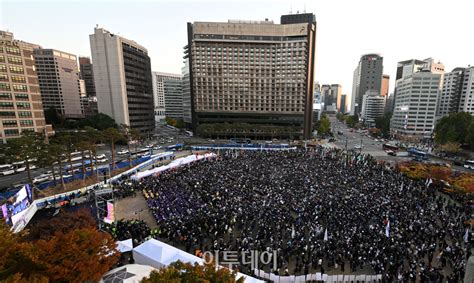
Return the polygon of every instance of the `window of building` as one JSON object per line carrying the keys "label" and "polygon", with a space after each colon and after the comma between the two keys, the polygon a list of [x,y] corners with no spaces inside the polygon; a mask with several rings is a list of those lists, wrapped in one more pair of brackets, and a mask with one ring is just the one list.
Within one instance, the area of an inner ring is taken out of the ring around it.
{"label": "window of building", "polygon": [[16,129],[6,129],[4,130],[5,136],[15,136],[19,134],[18,130]]}
{"label": "window of building", "polygon": [[21,55],[21,50],[19,48],[10,46],[6,46],[5,49],[6,53],[17,55]]}
{"label": "window of building", "polygon": [[29,96],[28,98],[28,94],[24,93],[15,93],[15,99],[18,100],[28,100]]}
{"label": "window of building", "polygon": [[17,107],[17,108],[22,109],[29,109],[31,108],[30,103],[22,102],[18,102],[16,103]]}
{"label": "window of building", "polygon": [[27,91],[28,89],[26,85],[24,85],[14,84],[13,86],[13,90],[18,91]]}
{"label": "window of building", "polygon": [[21,57],[10,57],[9,55],[8,60],[8,61],[10,64],[21,65],[23,64]]}
{"label": "window of building", "polygon": [[17,121],[15,120],[3,120],[2,123],[4,127],[16,127],[17,125]]}
{"label": "window of building", "polygon": [[9,68],[11,73],[22,74],[24,73],[24,71],[23,67],[14,66],[10,66]]}
{"label": "window of building", "polygon": [[10,89],[10,85],[5,83],[0,83],[0,90],[5,90],[9,91]]}
{"label": "window of building", "polygon": [[20,120],[20,125],[23,126],[33,126],[34,124],[33,125],[33,120]]}
{"label": "window of building", "polygon": [[28,111],[20,111],[19,110],[18,115],[21,118],[25,118],[32,117],[32,112]]}
{"label": "window of building", "polygon": [[26,78],[22,76],[11,76],[12,82],[25,83],[26,83]]}

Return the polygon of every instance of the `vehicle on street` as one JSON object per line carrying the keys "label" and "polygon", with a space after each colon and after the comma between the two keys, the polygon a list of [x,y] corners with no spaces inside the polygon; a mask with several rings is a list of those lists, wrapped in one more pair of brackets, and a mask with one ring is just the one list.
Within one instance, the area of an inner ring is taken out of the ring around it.
{"label": "vehicle on street", "polygon": [[408,148],[407,151],[408,152],[410,156],[414,157],[414,159],[427,160],[428,160],[428,154],[426,152],[419,150],[415,148]]}
{"label": "vehicle on street", "polygon": [[36,184],[51,180],[53,179],[53,176],[50,174],[42,174],[38,176],[33,179],[33,183]]}
{"label": "vehicle on street", "polygon": [[11,175],[15,173],[14,166],[10,164],[3,164],[5,165],[0,165],[0,175],[3,176]]}
{"label": "vehicle on street", "polygon": [[466,160],[464,164],[464,168],[472,170],[474,170],[474,160]]}
{"label": "vehicle on street", "polygon": [[129,151],[127,150],[120,150],[122,151],[118,151],[117,154],[120,155],[125,155],[129,153]]}
{"label": "vehicle on street", "polygon": [[397,156],[397,153],[391,150],[386,150],[386,153],[389,155],[393,156]]}
{"label": "vehicle on street", "polygon": [[337,134],[339,135],[343,135],[343,132],[342,131],[338,131]]}
{"label": "vehicle on street", "polygon": [[363,148],[364,145],[357,144],[355,145],[354,146],[355,149],[359,149]]}
{"label": "vehicle on street", "polygon": [[399,147],[398,146],[387,143],[386,144],[382,144],[384,145],[382,146],[385,151],[390,150],[395,152],[399,150]]}

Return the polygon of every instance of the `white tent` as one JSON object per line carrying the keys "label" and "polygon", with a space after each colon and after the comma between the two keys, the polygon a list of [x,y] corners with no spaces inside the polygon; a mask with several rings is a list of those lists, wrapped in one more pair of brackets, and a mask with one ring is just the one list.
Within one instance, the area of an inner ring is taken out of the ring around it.
{"label": "white tent", "polygon": [[156,269],[152,267],[147,265],[132,264],[128,264],[111,270],[105,274],[99,282],[102,283],[131,283],[140,282],[143,278],[148,277],[151,272]]}
{"label": "white tent", "polygon": [[[155,239],[150,239],[137,247],[133,249],[133,256],[136,264],[143,264],[152,266],[156,268],[160,268],[168,265],[173,262],[180,260],[180,261],[193,264],[196,263],[203,264],[204,260],[201,258],[185,252],[179,249]],[[264,283],[264,281],[259,280],[247,275],[241,273],[237,273],[237,278],[244,276],[245,278],[245,283]]]}
{"label": "white tent", "polygon": [[121,253],[128,252],[133,250],[133,243],[132,239],[128,239],[123,241],[118,241],[116,242],[117,246],[117,250],[121,252]]}

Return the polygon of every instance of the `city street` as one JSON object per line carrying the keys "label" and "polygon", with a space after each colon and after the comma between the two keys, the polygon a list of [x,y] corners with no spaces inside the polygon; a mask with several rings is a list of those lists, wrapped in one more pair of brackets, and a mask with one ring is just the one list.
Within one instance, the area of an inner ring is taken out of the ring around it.
{"label": "city street", "polygon": [[[391,163],[395,163],[412,160],[412,157],[392,156],[387,154],[383,148],[383,144],[388,142],[379,140],[375,141],[375,139],[364,134],[358,133],[355,129],[352,133],[349,128],[343,123],[337,120],[334,115],[328,115],[331,122],[332,130],[335,136],[336,142],[332,142],[335,146],[342,149],[346,149],[346,141],[347,143],[347,149],[350,150],[352,149],[357,151],[361,150],[355,147],[360,145],[362,140],[362,153],[367,153],[372,155],[378,160],[382,160]],[[462,166],[450,165],[453,170],[464,172],[472,172]],[[439,158],[430,157],[430,161],[442,162],[446,163],[447,162]],[[344,135],[338,135],[337,131],[341,131]]]}

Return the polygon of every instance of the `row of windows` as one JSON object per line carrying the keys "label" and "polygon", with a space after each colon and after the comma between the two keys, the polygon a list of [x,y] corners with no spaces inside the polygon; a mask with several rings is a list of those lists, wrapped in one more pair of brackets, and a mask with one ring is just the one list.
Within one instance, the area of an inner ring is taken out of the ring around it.
{"label": "row of windows", "polygon": [[[28,111],[18,111],[18,117],[21,118],[31,118],[32,116],[32,112]],[[0,111],[0,117],[16,117],[16,115],[14,111]]]}
{"label": "row of windows", "polygon": [[[24,73],[24,69],[23,67],[13,66],[9,66],[9,68],[11,73],[22,74]],[[0,64],[0,72],[7,72],[7,68],[6,65]]]}
{"label": "row of windows", "polygon": [[[31,107],[30,103],[24,102],[17,102],[16,105],[18,109],[30,109]],[[0,102],[0,108],[6,109],[5,108],[9,109],[13,109],[14,107],[14,103],[12,102]]]}

